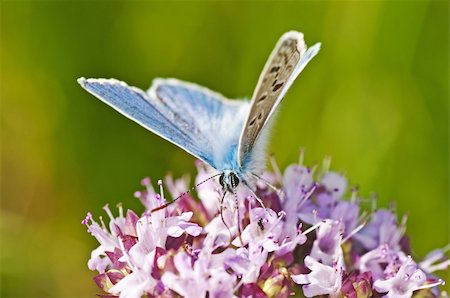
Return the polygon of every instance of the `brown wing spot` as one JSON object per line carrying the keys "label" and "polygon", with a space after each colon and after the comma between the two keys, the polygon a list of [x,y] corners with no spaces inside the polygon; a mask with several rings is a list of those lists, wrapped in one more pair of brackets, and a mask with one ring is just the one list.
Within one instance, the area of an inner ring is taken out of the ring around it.
{"label": "brown wing spot", "polygon": [[284,82],[280,82],[282,83],[277,84],[273,87],[272,91],[275,92],[283,86]]}
{"label": "brown wing spot", "polygon": [[271,68],[270,73],[278,72],[280,70],[280,66],[275,66]]}
{"label": "brown wing spot", "polygon": [[266,99],[267,95],[265,92],[258,100],[257,103],[260,103]]}
{"label": "brown wing spot", "polygon": [[277,79],[275,79],[272,84],[272,86],[275,86],[277,82]]}
{"label": "brown wing spot", "polygon": [[258,120],[261,120],[263,116],[263,112],[261,111],[258,116]]}
{"label": "brown wing spot", "polygon": [[255,124],[256,120],[256,118],[254,118],[249,122],[249,126],[253,126]]}

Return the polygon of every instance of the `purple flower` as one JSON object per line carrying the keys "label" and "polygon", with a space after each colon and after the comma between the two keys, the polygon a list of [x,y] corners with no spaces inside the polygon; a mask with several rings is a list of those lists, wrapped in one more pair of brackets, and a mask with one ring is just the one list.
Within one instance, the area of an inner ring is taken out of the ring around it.
{"label": "purple flower", "polygon": [[331,266],[320,263],[312,257],[306,256],[304,261],[307,268],[311,270],[310,274],[291,275],[293,281],[298,284],[303,284],[303,292],[306,297],[311,297],[321,295],[330,295],[330,297],[338,297],[341,289],[343,269],[341,265],[343,260],[339,259]]}
{"label": "purple flower", "polygon": [[[410,297],[415,291],[427,289],[427,294],[437,296],[442,281],[431,274],[438,270],[446,270],[450,264],[445,254],[449,247],[431,252],[418,266],[407,254],[409,250],[405,245],[405,217],[399,224],[393,211],[379,210],[373,214],[369,223],[364,225],[361,218],[368,218],[366,213],[360,214],[360,207],[354,191],[349,201],[345,197],[348,182],[344,176],[328,171],[320,173],[300,165],[293,165],[287,168],[283,176],[267,172],[262,174],[265,180],[251,182],[257,188],[254,194],[241,183],[234,194],[225,194],[210,169],[198,162],[197,197],[189,187],[188,178],[174,179],[170,176],[165,177],[168,193],[178,201],[159,210],[151,211],[167,203],[162,180],[158,181],[159,193],[155,191],[148,177],[141,182],[145,189],[134,194],[146,208],[140,216],[130,210],[125,211],[119,204],[117,217],[106,205],[104,209],[108,216],[108,223],[94,221],[90,212],[82,222],[100,244],[92,252],[87,267],[98,272],[93,281],[106,293],[99,296],[117,297],[177,297],[268,297],[287,298],[300,288],[293,285],[300,284],[303,292],[294,294],[309,297],[324,295],[335,297],[363,298],[384,293],[386,297]],[[281,187],[282,191],[275,190],[268,183]]]}
{"label": "purple flower", "polygon": [[320,182],[320,186],[321,184],[325,189],[333,198],[335,200],[341,199],[347,188],[347,179],[343,176],[340,174],[333,172],[328,172],[323,175],[323,176]]}
{"label": "purple flower", "polygon": [[342,260],[343,254],[341,247],[342,238],[343,230],[343,226],[340,221],[326,220],[319,224],[316,234],[316,240],[314,241],[310,256],[326,265],[331,265],[338,260]]}
{"label": "purple flower", "polygon": [[396,273],[398,267],[408,258],[403,252],[399,251],[392,250],[388,245],[382,245],[380,247],[368,252],[360,257],[357,263],[357,267],[360,272],[371,272],[374,280],[383,279],[391,276]]}
{"label": "purple flower", "polygon": [[319,220],[332,219],[341,221],[343,225],[343,232],[345,236],[349,235],[356,227],[359,215],[359,207],[356,201],[343,201],[342,197],[346,190],[347,186],[347,181],[345,177],[339,174],[332,172],[326,172],[318,183],[313,181],[311,170],[300,166],[292,166],[287,168],[284,179],[286,198],[284,201],[284,210],[288,210],[286,216],[288,221],[294,221],[299,218],[306,223],[310,224],[314,224]]}
{"label": "purple flower", "polygon": [[280,238],[283,228],[283,221],[282,223],[283,214],[278,215],[272,209],[256,208],[250,210],[250,222],[242,233],[241,237],[236,238],[233,242],[233,244],[238,246],[245,245],[264,248],[268,252],[273,252],[279,249],[283,242]]}
{"label": "purple flower", "polygon": [[152,277],[152,273],[155,260],[155,255],[156,249],[144,255],[137,251],[130,250],[130,252],[124,255],[123,259],[128,265],[132,272],[128,274],[116,283],[113,287],[109,289],[109,292],[113,294],[120,294],[120,297],[140,297],[145,293],[156,294],[155,289],[158,281]]}
{"label": "purple flower", "polygon": [[[312,216],[312,211],[303,206],[305,205],[309,205],[308,199],[315,187],[315,185],[311,170],[305,167],[298,165],[290,165],[285,171],[283,178],[283,185],[284,195],[282,199],[282,207],[286,214],[286,222],[296,222],[302,214],[302,210],[308,209],[304,217]],[[305,222],[314,223],[313,219],[310,221],[305,220]]]}
{"label": "purple flower", "polygon": [[161,279],[165,286],[184,297],[205,297],[207,293],[211,297],[231,297],[233,293],[233,289],[235,282],[235,277],[227,272],[224,265],[224,257],[229,253],[227,251],[221,254],[212,254],[211,248],[207,249],[205,247],[196,258],[182,251],[174,256],[174,262],[177,274],[170,272],[165,272]]}
{"label": "purple flower", "polygon": [[[419,263],[419,267],[426,273],[430,273],[434,272],[438,270],[446,270],[450,265],[450,259],[443,254],[447,251],[450,250],[450,245],[446,245],[448,246],[442,249],[438,249],[434,250],[425,256],[424,260],[423,261]],[[439,262],[441,263],[436,263]]]}
{"label": "purple flower", "polygon": [[371,220],[355,237],[361,244],[364,247],[368,250],[374,249],[381,245],[388,245],[392,249],[396,250],[400,250],[400,241],[403,236],[405,229],[404,222],[399,225],[397,223],[396,216],[392,212],[385,210],[379,210],[373,214]]}
{"label": "purple flower", "polygon": [[402,264],[397,273],[393,276],[385,280],[378,279],[374,283],[374,288],[377,292],[382,293],[388,293],[383,297],[391,297],[402,298],[411,297],[413,292],[417,290],[435,286],[442,283],[441,281],[436,283],[427,285],[426,282],[426,276],[424,272],[418,268],[410,256],[406,261]]}

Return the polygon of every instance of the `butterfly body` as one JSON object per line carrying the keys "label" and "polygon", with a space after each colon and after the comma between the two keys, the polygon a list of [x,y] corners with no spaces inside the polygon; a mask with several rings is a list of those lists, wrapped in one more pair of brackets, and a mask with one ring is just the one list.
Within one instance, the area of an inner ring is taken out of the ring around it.
{"label": "butterfly body", "polygon": [[171,142],[208,164],[220,173],[219,182],[225,190],[232,192],[241,182],[250,187],[254,178],[265,168],[265,151],[268,133],[267,127],[276,108],[297,76],[320,49],[320,43],[307,49],[301,33],[292,31],[286,33],[281,37],[269,58],[260,77],[251,101],[239,100],[229,100],[220,94],[198,85],[174,79],[155,79],[149,90],[145,91],[114,79],[89,79],[81,78],[77,81],[89,92],[127,117],[163,138]]}

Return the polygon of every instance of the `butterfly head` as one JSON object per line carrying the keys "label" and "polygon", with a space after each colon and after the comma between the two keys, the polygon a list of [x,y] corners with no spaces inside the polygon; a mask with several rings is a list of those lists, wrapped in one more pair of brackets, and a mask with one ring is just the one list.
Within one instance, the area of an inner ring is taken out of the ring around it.
{"label": "butterfly head", "polygon": [[240,180],[238,176],[235,172],[229,171],[225,171],[220,175],[219,180],[219,182],[223,189],[224,189],[230,192],[233,192],[239,184]]}

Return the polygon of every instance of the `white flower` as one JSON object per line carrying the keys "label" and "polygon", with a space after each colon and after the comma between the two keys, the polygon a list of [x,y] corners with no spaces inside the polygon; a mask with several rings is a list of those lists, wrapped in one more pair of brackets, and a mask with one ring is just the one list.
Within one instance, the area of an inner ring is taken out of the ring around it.
{"label": "white flower", "polygon": [[155,261],[155,250],[152,251],[144,256],[130,250],[130,253],[124,255],[123,259],[127,261],[128,266],[132,269],[132,272],[123,278],[109,290],[110,293],[119,295],[120,298],[128,298],[141,297],[145,293],[153,293],[157,282],[151,275]]}
{"label": "white flower", "polygon": [[335,260],[342,259],[343,253],[341,247],[342,238],[343,230],[343,224],[339,221],[329,220],[325,220],[320,223],[318,228],[316,232],[317,237],[313,244],[310,256],[326,265],[332,265]]}
{"label": "white flower", "polygon": [[229,249],[220,254],[212,254],[211,248],[205,246],[201,251],[196,260],[186,253],[181,251],[174,256],[174,264],[179,274],[171,272],[165,272],[161,279],[164,285],[184,297],[190,298],[205,297],[207,293],[211,297],[232,297],[235,281],[235,277],[227,272],[224,265],[224,258],[230,253]]}
{"label": "white flower", "polygon": [[374,283],[374,287],[377,292],[382,293],[388,292],[384,297],[393,298],[406,298],[411,297],[414,290],[422,289],[426,281],[426,276],[424,272],[418,268],[410,256],[407,261],[402,264],[398,271],[396,275],[392,277],[385,280],[376,280]]}
{"label": "white flower", "polygon": [[306,297],[311,297],[319,295],[330,295],[330,297],[338,297],[342,283],[342,273],[343,269],[341,265],[343,261],[340,259],[332,266],[322,264],[310,256],[306,256],[304,265],[312,271],[308,274],[291,275],[293,281],[298,284],[303,284],[303,292]]}

